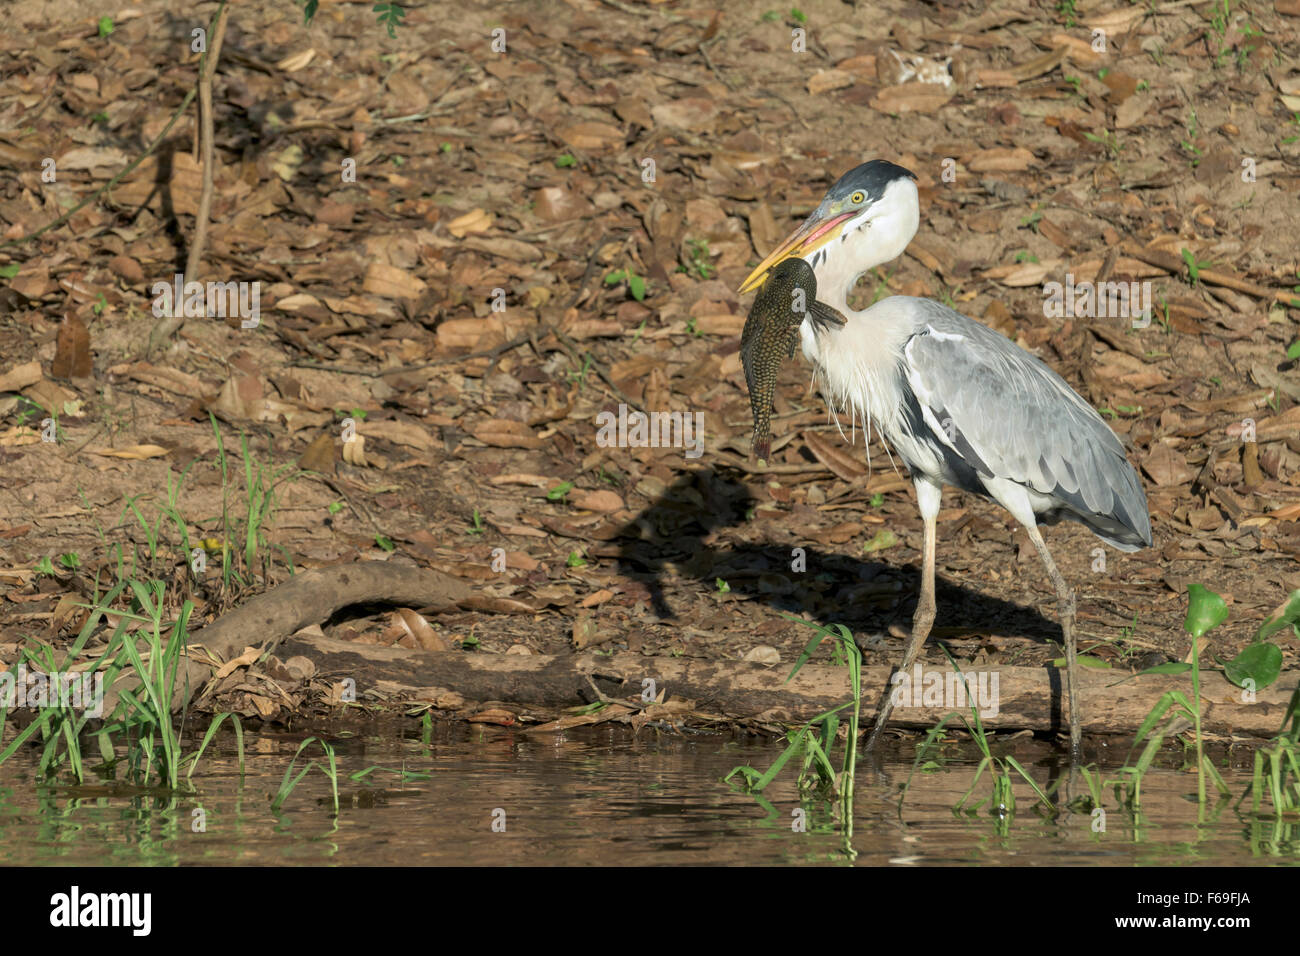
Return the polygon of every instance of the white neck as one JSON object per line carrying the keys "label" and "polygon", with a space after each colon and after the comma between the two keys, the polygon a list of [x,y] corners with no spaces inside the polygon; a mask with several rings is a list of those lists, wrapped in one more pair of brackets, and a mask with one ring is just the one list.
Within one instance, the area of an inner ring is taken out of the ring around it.
{"label": "white neck", "polygon": [[852,310],[848,304],[848,298],[860,276],[879,265],[891,261],[901,255],[916,233],[919,226],[919,198],[915,184],[909,177],[894,181],[888,186],[883,197],[869,210],[864,221],[855,228],[852,220],[846,226],[847,239],[833,239],[826,249],[826,255],[814,267],[820,300],[842,312],[850,320],[866,311]]}

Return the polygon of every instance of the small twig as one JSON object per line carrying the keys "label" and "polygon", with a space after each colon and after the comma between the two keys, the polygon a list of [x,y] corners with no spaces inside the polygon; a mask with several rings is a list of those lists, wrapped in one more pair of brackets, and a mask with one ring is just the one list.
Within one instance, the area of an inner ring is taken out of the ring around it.
{"label": "small twig", "polygon": [[101,424],[99,428],[94,431],[86,440],[68,453],[69,458],[75,456],[81,452],[87,445],[101,434],[105,430],[106,426]]}
{"label": "small twig", "polygon": [[302,471],[301,475],[308,478],[322,482],[343,498],[353,512],[359,519],[363,519],[369,523],[377,534],[383,534],[383,530],[375,521],[373,517],[361,502],[354,502],[350,497],[335,480],[321,473],[312,471]]}
{"label": "small twig", "polygon": [[706,65],[719,81],[723,83],[730,91],[736,89],[729,80],[721,73],[708,55],[707,47],[721,39],[721,34],[717,34],[713,38],[701,42],[697,48]]}
{"label": "small twig", "polygon": [[739,456],[722,450],[712,453],[713,459],[722,464],[742,471],[748,474],[761,475],[795,475],[823,473],[829,475],[834,475],[830,468],[818,462],[792,465],[768,465],[760,467]]}
{"label": "small twig", "polygon": [[761,94],[767,95],[777,100],[787,107],[793,114],[795,118],[806,131],[812,128],[803,117],[802,113],[783,95],[775,91],[765,88],[758,91]]}

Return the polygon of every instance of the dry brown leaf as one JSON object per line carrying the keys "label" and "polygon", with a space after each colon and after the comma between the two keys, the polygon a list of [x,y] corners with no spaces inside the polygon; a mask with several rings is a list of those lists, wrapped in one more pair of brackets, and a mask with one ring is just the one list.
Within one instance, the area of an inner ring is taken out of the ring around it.
{"label": "dry brown leaf", "polygon": [[700,130],[708,128],[712,125],[719,105],[713,100],[701,97],[692,97],[677,100],[653,106],[651,112],[656,125],[688,130]]}
{"label": "dry brown leaf", "polygon": [[439,444],[427,430],[414,423],[395,420],[372,421],[368,420],[358,425],[358,431],[363,433],[368,437],[381,439],[421,450],[431,450]]}
{"label": "dry brown leaf", "polygon": [[621,497],[616,493],[606,489],[591,491],[579,489],[573,489],[569,495],[569,499],[575,507],[585,510],[607,513],[615,512],[624,508],[624,503]]}
{"label": "dry brown leaf", "polygon": [[413,640],[418,648],[425,650],[445,651],[450,649],[448,642],[436,632],[425,618],[413,609],[405,608],[397,608],[392,615],[393,624],[400,626]]}
{"label": "dry brown leaf", "polygon": [[1195,474],[1187,464],[1185,457],[1167,444],[1160,442],[1152,447],[1143,463],[1143,469],[1157,486],[1176,486],[1191,481]]}
{"label": "dry brown leaf", "polygon": [[607,589],[602,589],[590,595],[589,595],[580,602],[580,606],[584,608],[590,608],[606,602],[614,596],[613,592]]}
{"label": "dry brown leaf", "polygon": [[25,425],[21,426],[13,426],[6,430],[0,431],[0,447],[14,447],[37,443],[42,440],[41,433],[33,427]]}
{"label": "dry brown leaf", "polygon": [[559,222],[581,217],[592,209],[591,204],[583,197],[565,187],[557,186],[548,186],[534,191],[535,212],[539,219],[548,222]]}
{"label": "dry brown leaf", "polygon": [[495,476],[490,479],[490,483],[494,485],[520,485],[544,488],[550,488],[559,483],[559,479],[554,479],[539,475],[524,473],[509,473]]}
{"label": "dry brown leaf", "polygon": [[51,375],[58,378],[86,378],[91,376],[93,371],[89,332],[84,322],[75,315],[67,314],[60,324],[56,341],[56,351],[51,366]]}
{"label": "dry brown leaf", "polygon": [[153,444],[138,444],[117,449],[102,448],[90,450],[92,454],[129,460],[145,460],[169,454],[169,449]]}
{"label": "dry brown leaf", "polygon": [[612,632],[606,633],[602,639],[594,618],[590,615],[581,615],[574,620],[571,630],[571,642],[574,648],[578,650],[593,646],[608,640],[613,636]]}
{"label": "dry brown leaf", "polygon": [[316,51],[310,47],[305,50],[288,56],[276,62],[276,67],[286,72],[295,72],[304,68],[315,58]]}
{"label": "dry brown leaf", "polygon": [[542,447],[544,443],[528,426],[521,422],[496,418],[480,422],[470,433],[478,440],[493,447],[534,449]]}
{"label": "dry brown leaf", "polygon": [[363,284],[363,290],[368,293],[386,298],[406,299],[411,300],[418,299],[427,287],[426,283],[409,272],[378,261],[372,261],[369,266]]}
{"label": "dry brown leaf", "polygon": [[131,161],[133,157],[113,147],[104,147],[85,147],[73,149],[59,157],[56,165],[57,171],[84,170],[93,171],[103,169],[111,170],[107,178]]}
{"label": "dry brown leaf", "polygon": [[332,432],[326,431],[316,436],[298,460],[298,466],[303,469],[330,475],[335,474],[336,450],[336,437]]}
{"label": "dry brown leaf", "polygon": [[260,648],[254,647],[247,647],[239,656],[228,661],[219,667],[213,676],[215,680],[219,680],[234,672],[237,668],[250,666],[258,660],[262,652]]}
{"label": "dry brown leaf", "polygon": [[196,397],[203,395],[205,389],[200,379],[170,366],[155,366],[147,362],[123,363],[107,369],[110,376],[123,376],[181,395]]}
{"label": "dry brown leaf", "polygon": [[356,434],[348,441],[343,442],[342,457],[345,462],[360,467],[366,467],[368,464],[364,448],[365,442],[365,435]]}
{"label": "dry brown leaf", "polygon": [[458,239],[472,233],[486,232],[493,225],[493,216],[481,208],[475,209],[450,221],[447,227],[449,232]]}
{"label": "dry brown leaf", "polygon": [[606,123],[590,121],[572,124],[561,128],[556,131],[560,139],[575,149],[587,151],[598,151],[615,148],[624,142],[625,134],[620,128]]}
{"label": "dry brown leaf", "polygon": [[1037,163],[1037,159],[1032,152],[1022,147],[994,148],[982,150],[966,163],[967,168],[974,172],[1000,171],[999,172],[1027,170]]}
{"label": "dry brown leaf", "polygon": [[817,459],[839,478],[850,482],[866,476],[868,472],[865,465],[853,451],[824,437],[818,432],[806,431],[802,436],[809,449]]}
{"label": "dry brown leaf", "polygon": [[909,112],[935,113],[951,99],[953,93],[936,84],[913,82],[895,86],[886,87],[880,90],[870,102],[872,108],[884,113],[897,114]]}
{"label": "dry brown leaf", "polygon": [[854,77],[851,73],[838,69],[830,69],[826,70],[820,70],[809,78],[807,85],[808,92],[812,95],[817,95],[851,86],[854,82]]}
{"label": "dry brown leaf", "polygon": [[1288,505],[1267,513],[1267,517],[1282,521],[1300,520],[1300,502]]}
{"label": "dry brown leaf", "polygon": [[0,393],[7,392],[19,392],[23,389],[41,380],[43,376],[41,365],[37,359],[14,367],[0,377]]}

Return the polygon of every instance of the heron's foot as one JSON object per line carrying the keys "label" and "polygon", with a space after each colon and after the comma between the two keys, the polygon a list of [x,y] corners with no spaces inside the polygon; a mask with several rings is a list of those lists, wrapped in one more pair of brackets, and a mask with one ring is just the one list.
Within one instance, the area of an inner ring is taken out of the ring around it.
{"label": "heron's foot", "polygon": [[1067,688],[1069,703],[1070,740],[1072,759],[1077,762],[1081,756],[1081,710],[1077,677],[1078,671],[1077,653],[1073,630],[1076,602],[1074,592],[1068,589],[1060,598],[1058,605],[1066,652],[1067,668]]}

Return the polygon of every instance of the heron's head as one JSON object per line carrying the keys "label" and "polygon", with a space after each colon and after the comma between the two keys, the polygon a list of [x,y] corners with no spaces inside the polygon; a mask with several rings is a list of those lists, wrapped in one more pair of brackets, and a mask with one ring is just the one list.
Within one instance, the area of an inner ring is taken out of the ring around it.
{"label": "heron's head", "polygon": [[919,200],[913,172],[885,160],[872,160],[845,173],[829,191],[821,203],[795,231],[758,265],[738,290],[743,293],[761,286],[771,270],[783,260],[793,257],[803,258],[815,269],[819,281],[842,275],[854,279],[863,272],[900,255],[915,234],[919,223]]}

